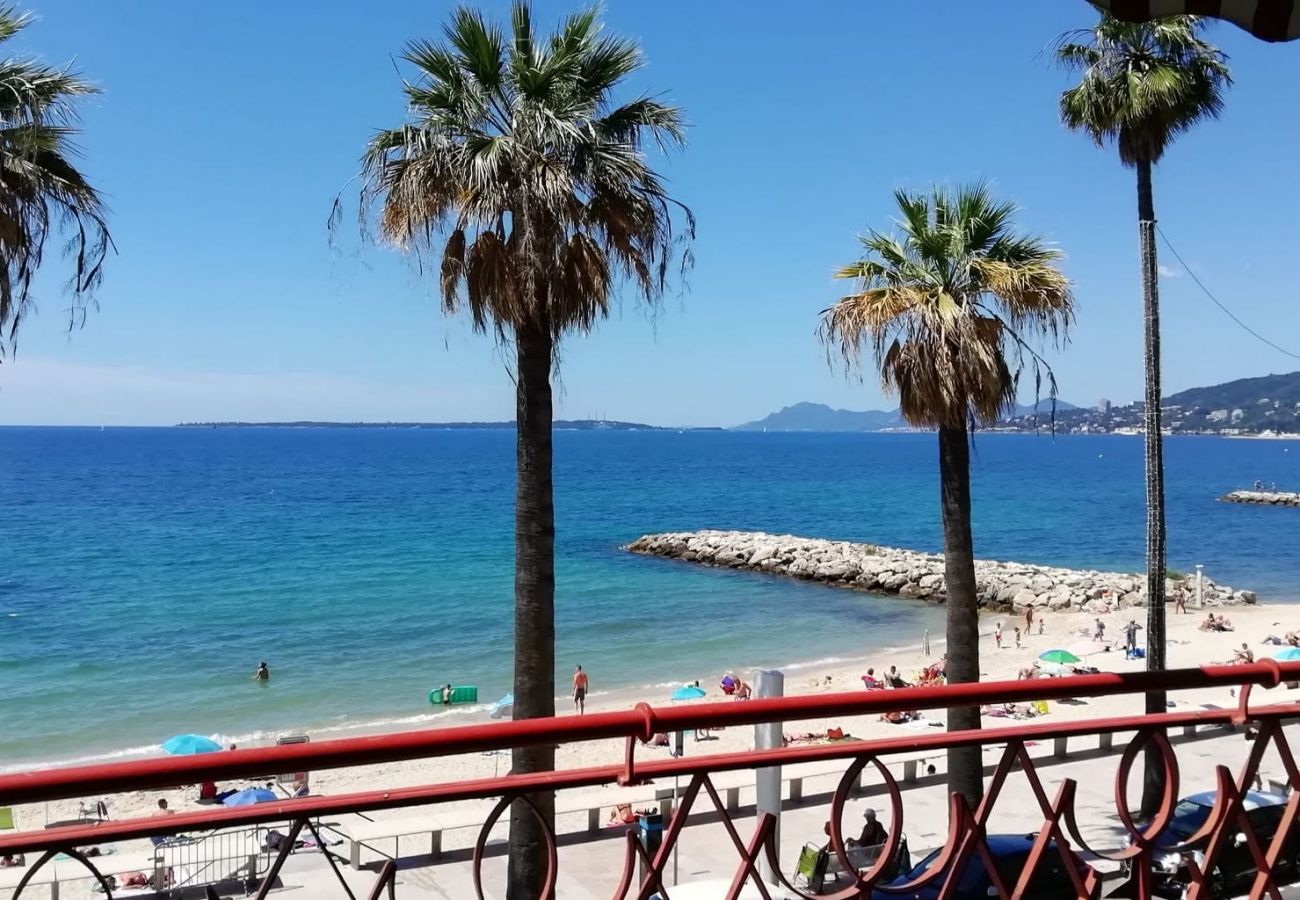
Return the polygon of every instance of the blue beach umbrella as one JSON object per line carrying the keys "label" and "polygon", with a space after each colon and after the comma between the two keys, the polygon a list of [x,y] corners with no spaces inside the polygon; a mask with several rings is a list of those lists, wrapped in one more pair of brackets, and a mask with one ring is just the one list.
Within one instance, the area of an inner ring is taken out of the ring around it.
{"label": "blue beach umbrella", "polygon": [[1300,661],[1300,647],[1291,646],[1281,649],[1274,655],[1274,659],[1281,661]]}
{"label": "blue beach umbrella", "polygon": [[700,687],[695,685],[688,685],[676,689],[671,696],[671,700],[675,701],[679,701],[700,699],[706,696],[706,691]]}
{"label": "blue beach umbrella", "polygon": [[191,734],[180,734],[169,739],[161,745],[162,749],[170,755],[193,755],[218,751],[222,749],[222,745],[211,739],[201,735]]}
{"label": "blue beach umbrella", "polygon": [[238,792],[227,797],[222,801],[225,806],[231,807],[246,806],[264,802],[271,802],[279,799],[273,791],[263,788],[250,788]]}

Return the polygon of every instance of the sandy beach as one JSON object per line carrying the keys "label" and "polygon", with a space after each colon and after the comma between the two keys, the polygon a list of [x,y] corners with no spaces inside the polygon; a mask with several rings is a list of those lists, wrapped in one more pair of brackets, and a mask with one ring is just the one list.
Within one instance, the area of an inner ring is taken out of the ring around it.
{"label": "sandy beach", "polygon": [[[1243,641],[1262,659],[1278,648],[1263,643],[1264,637],[1300,627],[1300,609],[1285,604],[1219,608],[1235,626],[1232,634],[1197,630],[1205,612],[1169,613],[1168,659],[1171,669],[1227,661]],[[1013,628],[1024,620],[990,614],[981,621],[981,673],[985,680],[1013,679],[1047,649],[1069,646],[1091,635],[1097,616],[1083,613],[1047,615],[1042,632],[1022,637],[1017,649]],[[509,768],[508,755],[422,759],[382,766],[314,772],[311,781],[312,793],[336,794],[492,776]],[[786,669],[786,695],[863,689],[860,677],[870,666],[879,674],[894,664],[905,679],[912,680],[926,661],[917,645],[838,663]],[[167,799],[173,810],[196,809],[197,787],[166,792],[130,793],[106,798],[113,819],[155,814],[159,797]],[[1084,661],[1106,671],[1140,671],[1142,660],[1124,660],[1122,626],[1131,619],[1144,623],[1145,609],[1124,609],[1101,616],[1107,639],[1115,649],[1090,656]],[[1074,704],[1052,703],[1046,721],[1065,721],[1077,718],[1141,713],[1140,700],[1133,696],[1090,699]],[[870,716],[832,722],[815,720],[786,723],[787,734],[820,733],[833,726],[862,739],[899,734],[899,727]],[[557,767],[566,768],[617,763],[621,760],[622,742],[610,740],[563,746],[557,756]],[[22,807],[15,810],[20,828],[43,828],[46,823],[77,818],[78,800]],[[708,742],[687,741],[688,755],[748,750],[752,747],[753,728],[716,731]],[[599,691],[601,672],[590,673],[595,695],[588,700],[588,712],[628,708],[637,702],[664,703],[667,697]],[[1180,692],[1172,698],[1178,706],[1233,702],[1226,690]],[[699,679],[709,691],[709,700],[723,699],[716,686],[721,670],[714,673],[683,673],[683,681]],[[1003,626],[1003,647],[997,650],[992,634],[999,621]],[[931,635],[932,658],[943,653],[942,639]],[[996,728],[1014,720],[985,717],[985,727]],[[925,719],[943,725],[942,711],[925,712]],[[644,759],[667,752],[663,749],[642,747]],[[562,703],[556,708],[560,715],[573,714],[572,704]]]}

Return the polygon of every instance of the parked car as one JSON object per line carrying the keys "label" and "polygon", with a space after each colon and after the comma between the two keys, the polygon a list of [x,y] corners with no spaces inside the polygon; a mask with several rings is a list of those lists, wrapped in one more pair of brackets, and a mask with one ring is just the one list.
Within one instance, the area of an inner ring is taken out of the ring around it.
{"label": "parked car", "polygon": [[[1057,845],[1052,841],[1048,845],[1024,896],[1041,900],[1077,900],[1078,895]],[[988,835],[987,842],[999,875],[1008,890],[1012,890],[1024,867],[1036,835]],[[985,900],[996,893],[979,854],[973,852],[958,880],[951,900]],[[935,900],[948,879],[941,876],[910,894],[892,893],[877,889],[871,894],[872,900]],[[929,872],[938,862],[944,848],[939,848],[926,857],[917,865],[884,887],[894,887],[917,879]],[[1092,875],[1091,867],[1068,848],[1065,855],[1083,880]]]}
{"label": "parked car", "polygon": [[[1175,806],[1169,825],[1156,836],[1152,866],[1156,877],[1154,889],[1160,897],[1181,898],[1193,880],[1186,861],[1189,856],[1202,868],[1207,839],[1188,842],[1210,818],[1217,795],[1213,790],[1187,796]],[[1248,890],[1258,870],[1243,832],[1239,830],[1232,833],[1220,852],[1215,864],[1207,874],[1211,897],[1226,897]],[[1280,794],[1250,791],[1244,795],[1243,804],[1248,821],[1256,839],[1265,851],[1276,833],[1288,799]],[[1277,884],[1290,884],[1300,880],[1300,832],[1293,832],[1280,858],[1284,866],[1275,879]]]}

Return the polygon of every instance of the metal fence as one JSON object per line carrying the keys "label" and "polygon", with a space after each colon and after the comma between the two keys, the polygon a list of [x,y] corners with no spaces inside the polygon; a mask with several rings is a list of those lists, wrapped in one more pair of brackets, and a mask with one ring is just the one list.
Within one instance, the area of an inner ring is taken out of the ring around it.
{"label": "metal fence", "polygon": [[[320,822],[347,814],[475,800],[490,801],[472,851],[472,881],[462,895],[483,897],[479,876],[491,828],[515,801],[526,805],[530,795],[593,786],[682,779],[659,847],[650,852],[628,830],[622,872],[609,872],[613,900],[672,896],[664,872],[692,814],[710,809],[736,849],[736,865],[728,899],[747,889],[771,896],[757,874],[766,865],[788,892],[811,896],[806,873],[782,869],[774,816],[759,811],[747,836],[738,829],[734,803],[717,784],[724,773],[822,760],[846,767],[830,800],[828,855],[847,875],[835,898],[870,898],[887,883],[890,894],[955,897],[961,875],[975,865],[986,871],[989,896],[1038,897],[1041,878],[1049,870],[1068,881],[1067,893],[1084,898],[1118,894],[1091,866],[1076,867],[1073,852],[1123,867],[1119,894],[1141,898],[1158,896],[1171,863],[1162,838],[1179,798],[1179,763],[1168,735],[1210,725],[1245,728],[1250,739],[1238,772],[1217,766],[1212,812],[1174,855],[1189,897],[1219,896],[1226,889],[1218,879],[1224,853],[1246,854],[1252,872],[1248,894],[1278,897],[1277,886],[1300,876],[1300,792],[1291,792],[1271,833],[1261,835],[1248,816],[1247,792],[1258,779],[1264,753],[1272,748],[1285,771],[1285,791],[1300,784],[1284,724],[1300,716],[1300,702],[1252,703],[1252,687],[1300,681],[1300,663],[1265,662],[1154,673],[1129,673],[790,697],[660,708],[642,704],[631,710],[560,718],[511,721],[305,744],[0,775],[0,807],[257,776],[269,771],[313,771],[538,745],[622,737],[627,747],[622,764],[323,796],[0,835],[0,855],[22,853],[32,857],[10,897],[50,881],[41,874],[63,853],[114,896],[97,860],[77,850],[85,845],[205,831],[245,835],[238,850],[210,855],[242,862],[258,898],[268,895],[299,835],[311,835],[324,848]],[[1229,686],[1239,689],[1235,708],[1027,724],[984,730],[908,734],[897,738],[800,746],[672,759],[638,760],[637,745],[658,733],[891,712]],[[950,797],[947,838],[937,860],[910,882],[891,869],[906,826],[904,791],[890,763],[958,746],[1001,746],[983,800],[973,809],[958,795]],[[1114,813],[1127,836],[1118,847],[1092,847],[1082,838],[1074,804],[1076,783],[1066,778],[1050,798],[1037,771],[1044,762],[1028,750],[1037,743],[1063,744],[1087,736],[1119,754]],[[875,771],[891,813],[888,837],[870,867],[855,867],[840,827],[844,807],[865,773]],[[1028,856],[1015,872],[999,869],[986,828],[994,809],[1013,802],[1042,814]],[[1162,802],[1153,819],[1138,823],[1126,790],[1130,773],[1149,749],[1165,773]],[[547,831],[545,878],[531,888],[541,900],[553,898],[560,859],[554,828]],[[396,897],[398,867],[392,858],[376,870],[369,897]],[[278,823],[287,837],[272,854],[248,830]],[[349,861],[325,852],[343,896],[355,897],[341,869]],[[1011,771],[1024,773],[1030,792],[1010,796],[1003,787]],[[196,861],[188,884],[216,881],[217,870]]]}

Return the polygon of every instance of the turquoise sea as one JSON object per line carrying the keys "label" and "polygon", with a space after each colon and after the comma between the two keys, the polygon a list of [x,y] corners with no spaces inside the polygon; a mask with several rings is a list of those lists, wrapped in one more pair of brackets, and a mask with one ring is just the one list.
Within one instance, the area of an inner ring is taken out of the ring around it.
{"label": "turquoise sea", "polygon": [[[0,439],[0,770],[44,760],[103,758],[147,752],[173,733],[193,731],[241,741],[297,729],[404,726],[435,718],[425,693],[440,681],[476,684],[487,703],[509,690],[511,664],[513,432],[440,430],[3,428]],[[714,678],[725,668],[806,663],[918,642],[923,629],[941,630],[941,610],[924,604],[631,556],[618,547],[645,532],[709,527],[759,529],[935,550],[940,546],[934,436],[594,431],[556,434],[558,661],[562,682],[576,662],[590,670],[595,691]],[[978,438],[973,462],[977,555],[1076,566],[1138,570],[1144,557],[1141,438],[990,435]],[[1300,442],[1175,437],[1167,445],[1171,566],[1188,571],[1199,561],[1214,579],[1258,590],[1264,600],[1300,599],[1300,510],[1223,505],[1214,498],[1257,479],[1300,488]],[[266,688],[248,680],[259,660],[269,661],[274,679]]]}

